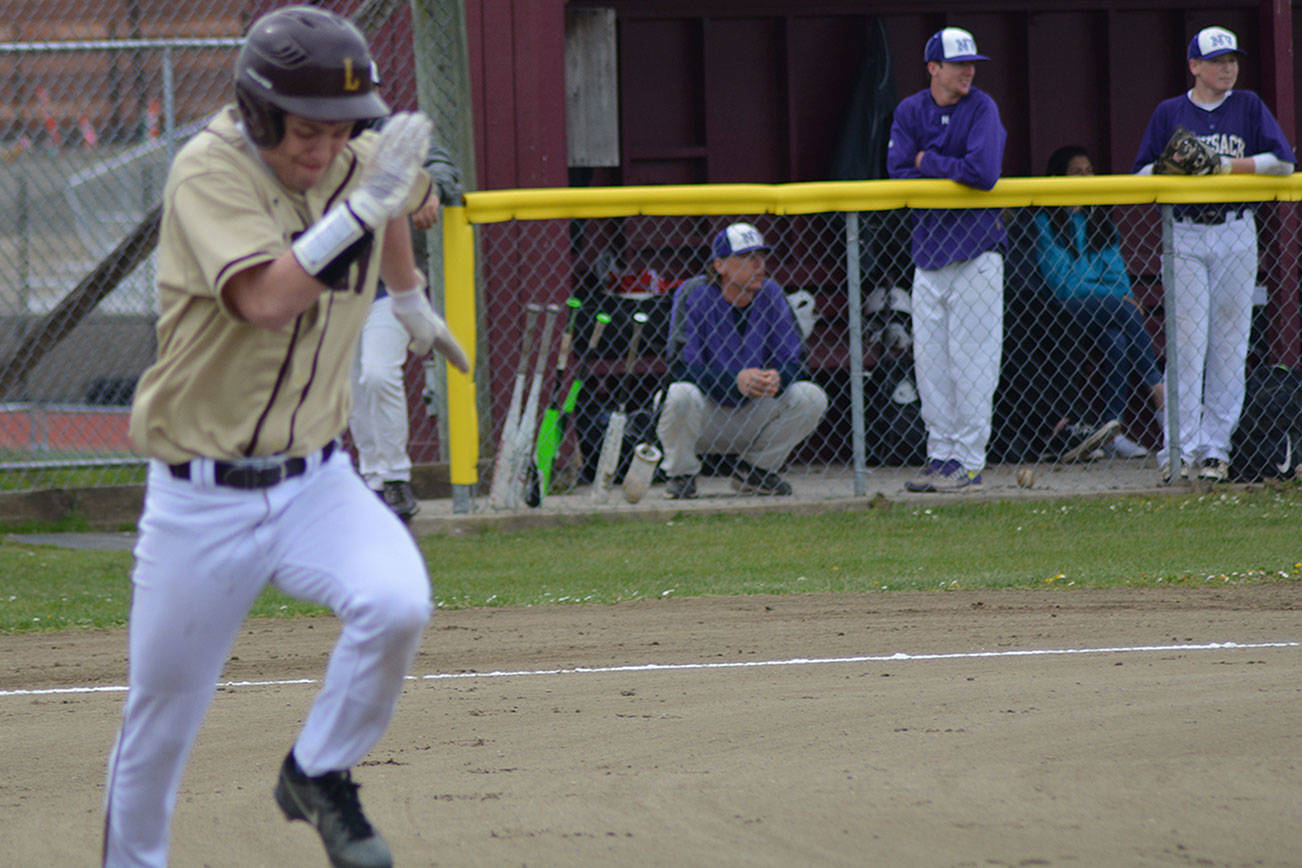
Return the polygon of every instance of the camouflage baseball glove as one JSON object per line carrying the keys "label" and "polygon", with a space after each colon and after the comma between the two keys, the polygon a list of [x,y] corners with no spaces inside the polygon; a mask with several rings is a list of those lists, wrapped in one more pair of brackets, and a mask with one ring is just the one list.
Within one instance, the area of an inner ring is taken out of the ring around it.
{"label": "camouflage baseball glove", "polygon": [[1173,174],[1202,175],[1222,172],[1222,162],[1220,157],[1212,148],[1183,126],[1178,126],[1168,141],[1163,151],[1154,162],[1153,174]]}

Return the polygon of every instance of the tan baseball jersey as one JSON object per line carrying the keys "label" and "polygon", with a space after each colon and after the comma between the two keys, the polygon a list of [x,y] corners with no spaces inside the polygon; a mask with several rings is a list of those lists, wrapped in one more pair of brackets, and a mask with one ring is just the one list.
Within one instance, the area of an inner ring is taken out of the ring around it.
{"label": "tan baseball jersey", "polygon": [[[274,260],[306,229],[356,186],[362,166],[374,147],[375,133],[367,132],[349,142],[316,185],[304,194],[287,189],[266,166],[239,127],[237,110],[229,105],[179,151],[166,183],[159,241],[158,282],[161,311],[157,327],[158,359],[142,375],[132,409],[130,435],[138,450],[172,464],[198,457],[227,459],[258,455],[308,455],[338,436],[347,424],[351,403],[350,371],[360,332],[376,290],[384,230],[377,231],[371,250],[352,265],[345,285],[321,292],[317,302],[284,328],[272,331],[242,322],[222,301],[223,285],[241,270]],[[414,211],[433,189],[429,176],[422,173],[407,204]]]}

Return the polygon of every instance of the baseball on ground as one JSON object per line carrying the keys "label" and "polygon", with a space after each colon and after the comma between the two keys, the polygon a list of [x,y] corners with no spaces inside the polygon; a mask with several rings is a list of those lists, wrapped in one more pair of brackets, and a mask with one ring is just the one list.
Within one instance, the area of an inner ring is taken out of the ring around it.
{"label": "baseball on ground", "polygon": [[1017,471],[1016,478],[1018,485],[1023,488],[1032,488],[1035,482],[1035,472],[1030,468],[1022,468]]}

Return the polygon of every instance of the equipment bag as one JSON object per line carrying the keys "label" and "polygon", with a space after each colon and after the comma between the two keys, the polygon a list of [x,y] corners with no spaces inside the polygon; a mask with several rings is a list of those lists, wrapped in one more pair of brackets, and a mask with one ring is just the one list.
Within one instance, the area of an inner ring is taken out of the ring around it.
{"label": "equipment bag", "polygon": [[1302,459],[1302,370],[1278,365],[1258,368],[1249,375],[1246,385],[1244,406],[1232,438],[1229,477],[1233,482],[1258,482],[1268,478],[1291,479]]}

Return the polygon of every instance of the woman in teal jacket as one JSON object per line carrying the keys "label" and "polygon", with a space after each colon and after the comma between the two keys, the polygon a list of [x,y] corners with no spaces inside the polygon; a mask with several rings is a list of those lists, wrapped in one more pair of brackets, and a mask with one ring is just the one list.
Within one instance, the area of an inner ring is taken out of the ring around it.
{"label": "woman in teal jacket", "polygon": [[[1157,366],[1152,341],[1144,325],[1142,311],[1131,293],[1130,282],[1121,252],[1119,234],[1106,206],[1045,208],[1036,216],[1038,265],[1044,279],[1080,332],[1096,343],[1103,358],[1103,416],[1099,424],[1110,425],[1115,419],[1118,433],[1103,445],[1104,453],[1123,458],[1146,456],[1148,451],[1119,431],[1119,424],[1127,402],[1131,377],[1136,375],[1148,389],[1155,407],[1160,411],[1163,405],[1162,375]],[[1055,151],[1048,160],[1047,175],[1094,175],[1093,163],[1084,148],[1070,144]]]}

